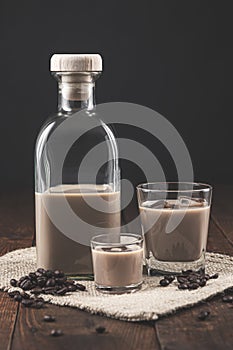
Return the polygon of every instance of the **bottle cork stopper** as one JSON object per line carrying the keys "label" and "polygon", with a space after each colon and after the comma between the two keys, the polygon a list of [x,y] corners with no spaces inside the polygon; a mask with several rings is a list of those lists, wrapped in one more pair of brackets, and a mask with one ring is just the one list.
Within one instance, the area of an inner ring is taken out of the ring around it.
{"label": "bottle cork stopper", "polygon": [[55,72],[98,72],[102,71],[102,57],[98,54],[55,54],[51,57],[50,64],[50,71]]}

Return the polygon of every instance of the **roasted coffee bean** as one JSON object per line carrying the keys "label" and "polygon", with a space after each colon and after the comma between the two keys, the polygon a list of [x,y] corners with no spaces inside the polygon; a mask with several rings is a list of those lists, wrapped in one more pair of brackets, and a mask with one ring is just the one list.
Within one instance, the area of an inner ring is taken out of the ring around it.
{"label": "roasted coffee bean", "polygon": [[23,299],[30,299],[30,295],[29,294],[25,292],[22,292],[20,293]]}
{"label": "roasted coffee bean", "polygon": [[38,272],[41,274],[43,274],[47,271],[46,270],[42,268],[38,268],[37,271]]}
{"label": "roasted coffee bean", "polygon": [[42,288],[43,293],[46,294],[54,294],[56,292],[56,288],[52,287],[44,287],[46,288]]}
{"label": "roasted coffee bean", "polygon": [[77,286],[75,285],[69,285],[67,286],[68,290],[68,291],[73,292],[77,290]]}
{"label": "roasted coffee bean", "polygon": [[223,295],[222,301],[228,303],[232,303],[233,301],[233,296],[229,295],[225,295],[224,297]]}
{"label": "roasted coffee bean", "polygon": [[80,291],[85,291],[86,289],[87,288],[83,285],[79,283],[77,283],[74,285],[78,288],[76,289]]}
{"label": "roasted coffee bean", "polygon": [[14,298],[15,295],[20,295],[20,292],[18,291],[10,291],[12,292],[8,292],[8,296],[11,298]]}
{"label": "roasted coffee bean", "polygon": [[182,277],[178,276],[177,277],[177,281],[180,283],[187,283],[187,278]]}
{"label": "roasted coffee bean", "polygon": [[26,307],[31,307],[33,305],[34,301],[31,299],[23,299],[22,301],[22,305],[24,305]]}
{"label": "roasted coffee bean", "polygon": [[218,273],[214,273],[216,274],[210,275],[210,279],[216,279],[220,276],[219,275]]}
{"label": "roasted coffee bean", "polygon": [[188,289],[190,290],[194,290],[199,288],[199,284],[194,282],[195,283],[191,283],[188,285]]}
{"label": "roasted coffee bean", "polygon": [[174,281],[175,277],[172,275],[168,275],[163,277],[169,281],[169,283],[172,283]]}
{"label": "roasted coffee bean", "polygon": [[165,287],[169,285],[169,281],[168,280],[164,278],[165,279],[160,280],[160,282],[159,282],[162,287]]}
{"label": "roasted coffee bean", "polygon": [[205,279],[208,281],[210,279],[210,275],[209,274],[205,274]]}
{"label": "roasted coffee bean", "polygon": [[187,270],[182,270],[182,274],[185,275],[189,275],[194,272],[192,271],[194,270],[189,270],[191,269]]}
{"label": "roasted coffee bean", "polygon": [[56,292],[58,296],[59,295],[65,295],[68,290],[68,288],[66,287],[63,288],[56,291],[58,292]]}
{"label": "roasted coffee bean", "polygon": [[33,280],[37,279],[37,275],[36,277],[35,273],[31,272],[29,274],[30,279]]}
{"label": "roasted coffee bean", "polygon": [[55,322],[55,320],[56,320],[54,316],[48,315],[44,315],[43,320],[45,322]]}
{"label": "roasted coffee bean", "polygon": [[200,287],[204,287],[206,284],[206,279],[202,279],[201,281],[200,279],[199,285]]}
{"label": "roasted coffee bean", "polygon": [[39,277],[37,280],[37,285],[40,287],[44,287],[47,281],[46,277]]}
{"label": "roasted coffee bean", "polygon": [[16,287],[17,285],[17,280],[15,279],[11,279],[10,282],[11,286]]}
{"label": "roasted coffee bean", "polygon": [[19,294],[17,294],[14,296],[14,300],[18,302],[21,302],[22,300],[22,296]]}
{"label": "roasted coffee bean", "polygon": [[54,274],[53,273],[51,270],[46,270],[44,274],[45,274],[45,276],[49,278],[53,277]]}
{"label": "roasted coffee bean", "polygon": [[188,281],[191,282],[196,282],[197,278],[195,275],[192,275],[188,277]]}
{"label": "roasted coffee bean", "polygon": [[61,330],[59,328],[58,330],[54,329],[52,331],[51,329],[50,335],[54,337],[57,337],[62,335],[63,334]]}
{"label": "roasted coffee bean", "polygon": [[184,290],[188,289],[188,285],[184,283],[180,284],[179,283],[178,287],[180,290]]}
{"label": "roasted coffee bean", "polygon": [[105,332],[106,328],[102,326],[97,326],[99,327],[95,327],[97,328],[95,329],[97,333],[101,334]]}
{"label": "roasted coffee bean", "polygon": [[20,287],[24,290],[28,290],[32,289],[33,286],[30,280],[24,280],[26,281],[22,281],[20,285]]}
{"label": "roasted coffee bean", "polygon": [[54,276],[57,278],[61,278],[65,276],[63,272],[59,270],[55,270],[54,272]]}
{"label": "roasted coffee bean", "polygon": [[210,311],[201,311],[198,316],[199,321],[200,320],[204,320],[210,315]]}
{"label": "roasted coffee bean", "polygon": [[56,283],[54,278],[49,278],[51,279],[48,279],[46,283],[46,287],[54,287]]}
{"label": "roasted coffee bean", "polygon": [[42,288],[38,287],[37,287],[31,290],[32,295],[33,294],[37,295],[42,293]]}

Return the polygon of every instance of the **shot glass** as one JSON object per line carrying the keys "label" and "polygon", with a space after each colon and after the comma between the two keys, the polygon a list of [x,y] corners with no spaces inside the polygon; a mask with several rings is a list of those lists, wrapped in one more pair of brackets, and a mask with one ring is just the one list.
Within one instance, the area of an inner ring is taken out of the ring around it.
{"label": "shot glass", "polygon": [[91,245],[95,285],[97,290],[109,293],[123,293],[135,291],[141,288],[142,282],[143,256],[143,237],[139,235],[125,233],[121,233],[116,242],[116,238],[109,234],[104,234],[93,237],[91,241]]}
{"label": "shot glass", "polygon": [[183,270],[192,270],[197,271],[201,269],[205,270],[205,256],[207,241],[211,200],[212,194],[212,186],[200,183],[171,182],[161,183],[154,183],[147,183],[137,186],[137,192],[142,230],[144,237],[144,257],[147,269],[148,275],[172,273],[179,273]]}

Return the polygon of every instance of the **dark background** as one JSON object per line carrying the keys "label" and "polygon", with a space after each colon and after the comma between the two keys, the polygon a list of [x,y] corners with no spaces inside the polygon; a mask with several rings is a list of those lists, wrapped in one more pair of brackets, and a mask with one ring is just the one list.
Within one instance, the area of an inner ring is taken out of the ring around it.
{"label": "dark background", "polygon": [[[0,52],[1,82],[0,86],[1,108],[0,157],[1,162],[0,181],[0,190],[7,190],[12,187],[33,189],[33,151],[35,139],[41,125],[48,115],[56,110],[57,87],[49,72],[49,58],[54,53],[100,53],[104,59],[104,73],[97,85],[97,99],[98,103],[117,101],[138,103],[154,109],[167,118],[176,128],[183,138],[190,152],[193,163],[196,180],[212,183],[231,183],[233,174],[232,157],[232,120],[233,42],[232,38],[233,28],[231,1],[152,1],[78,1],[5,1],[0,2]],[[163,147],[149,142],[157,157],[165,167],[167,179],[172,179],[174,174],[171,162]],[[123,162],[123,175],[130,178],[134,176],[133,166]],[[120,136],[134,135],[134,130],[118,128]],[[137,133],[138,140],[146,143],[146,135]]]}

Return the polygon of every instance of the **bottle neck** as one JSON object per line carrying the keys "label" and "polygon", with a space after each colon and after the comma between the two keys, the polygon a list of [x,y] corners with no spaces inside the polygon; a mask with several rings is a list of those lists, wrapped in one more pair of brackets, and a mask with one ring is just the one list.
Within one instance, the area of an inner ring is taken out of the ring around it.
{"label": "bottle neck", "polygon": [[89,73],[54,73],[58,81],[58,110],[63,113],[71,114],[80,110],[84,109],[91,110],[95,108],[95,81],[99,73],[94,74],[93,72]]}

